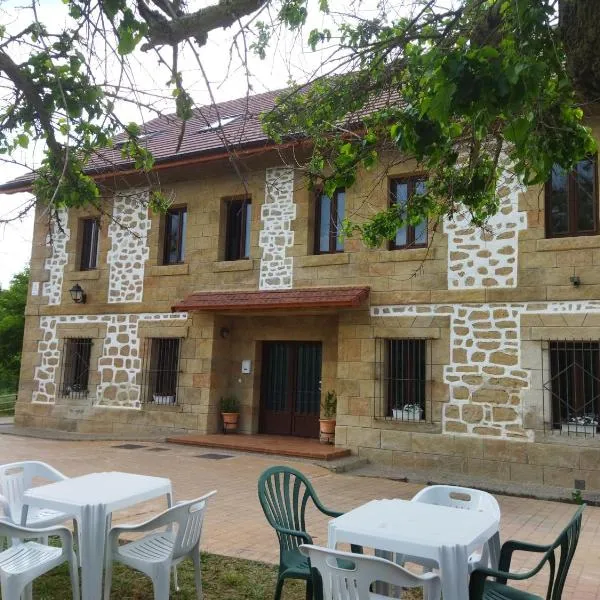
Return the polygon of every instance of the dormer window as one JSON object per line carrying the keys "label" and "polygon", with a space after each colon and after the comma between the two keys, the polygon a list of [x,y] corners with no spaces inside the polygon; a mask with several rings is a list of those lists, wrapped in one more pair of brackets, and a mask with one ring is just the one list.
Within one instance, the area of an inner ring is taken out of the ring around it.
{"label": "dormer window", "polygon": [[235,116],[223,117],[212,122],[208,123],[203,127],[199,129],[199,133],[215,130],[223,127],[239,118],[240,115],[233,115]]}

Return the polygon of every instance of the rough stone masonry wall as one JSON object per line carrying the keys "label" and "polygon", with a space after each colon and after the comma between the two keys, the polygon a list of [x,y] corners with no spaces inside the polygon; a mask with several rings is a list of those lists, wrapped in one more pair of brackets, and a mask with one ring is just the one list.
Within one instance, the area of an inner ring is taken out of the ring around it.
{"label": "rough stone masonry wall", "polygon": [[148,218],[148,202],[149,192],[146,188],[117,193],[114,198],[112,219],[109,228],[108,234],[111,241],[111,247],[107,255],[107,260],[110,269],[109,280],[108,303],[142,302],[143,292],[145,261],[148,259],[149,253],[147,238],[151,222]]}
{"label": "rough stone masonry wall", "polygon": [[525,190],[519,180],[506,169],[498,182],[497,193],[500,204],[498,213],[488,221],[483,228],[473,226],[470,222],[470,216],[467,212],[456,215],[452,221],[444,220],[444,231],[448,236],[448,289],[463,289],[517,287],[518,253],[518,232],[527,228],[526,213],[518,212],[519,194]]}
{"label": "rough stone masonry wall", "polygon": [[34,389],[32,399],[34,403],[53,404],[56,399],[58,370],[60,366],[60,344],[57,334],[57,325],[75,325],[106,324],[107,333],[98,363],[100,382],[96,389],[95,406],[137,409],[141,409],[139,378],[142,366],[140,356],[140,339],[138,335],[138,325],[142,322],[162,323],[187,320],[187,313],[142,313],[134,314],[77,315],[45,316],[40,318],[41,339],[38,344],[38,351],[40,358],[40,365],[35,368],[34,379]]}
{"label": "rough stone masonry wall", "polygon": [[57,305],[61,303],[62,288],[64,276],[65,267],[68,261],[67,243],[70,239],[71,232],[68,226],[68,213],[66,208],[61,208],[57,210],[56,219],[53,219],[51,226],[51,234],[47,235],[46,244],[50,250],[50,256],[45,260],[44,267],[48,272],[48,281],[44,282],[42,288],[42,296],[48,296],[48,305]]}
{"label": "rough stone masonry wall", "polygon": [[286,256],[286,250],[294,245],[294,234],[291,223],[296,217],[296,206],[294,202],[294,168],[266,168],[265,201],[261,208],[261,214],[262,228],[259,239],[259,246],[263,249],[260,264],[259,289],[263,290],[274,289],[290,289],[293,285],[293,256]]}

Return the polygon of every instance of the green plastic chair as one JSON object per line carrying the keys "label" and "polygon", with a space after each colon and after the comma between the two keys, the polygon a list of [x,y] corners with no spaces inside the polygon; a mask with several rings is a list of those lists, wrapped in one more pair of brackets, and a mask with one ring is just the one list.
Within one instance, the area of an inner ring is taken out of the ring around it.
{"label": "green plastic chair", "polygon": [[[548,562],[550,572],[550,576],[545,600],[560,600],[570,565],[577,546],[581,528],[582,514],[586,505],[582,505],[576,512],[569,523],[551,545],[538,545],[516,541],[506,541],[501,548],[498,570],[487,568],[478,568],[471,574],[469,589],[469,600],[543,600],[541,596],[535,595],[506,585],[508,580],[523,581],[535,576]],[[543,553],[543,556],[536,567],[525,573],[510,573],[510,566],[512,554],[516,551]],[[556,549],[560,549],[560,556],[557,566]],[[487,578],[494,577],[495,581]]]}
{"label": "green plastic chair", "polygon": [[[268,522],[275,530],[279,539],[280,551],[279,568],[274,600],[280,599],[285,579],[301,579],[307,582],[306,599],[310,600],[313,596],[313,586],[309,559],[300,552],[299,546],[303,544],[313,544],[312,537],[306,532],[305,512],[310,499],[320,512],[332,518],[338,517],[344,513],[326,508],[320,501],[312,485],[302,473],[292,468],[284,466],[274,466],[263,472],[258,481],[258,497]],[[359,546],[353,546],[352,552],[363,552]]]}

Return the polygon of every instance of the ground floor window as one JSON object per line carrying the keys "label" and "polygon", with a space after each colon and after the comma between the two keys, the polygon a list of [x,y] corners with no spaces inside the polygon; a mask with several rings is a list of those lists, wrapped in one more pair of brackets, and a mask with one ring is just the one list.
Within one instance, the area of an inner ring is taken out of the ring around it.
{"label": "ground floor window", "polygon": [[597,434],[600,411],[600,343],[593,341],[550,341],[548,345],[549,367],[549,378],[544,383],[544,392],[550,399],[549,405],[552,428],[563,433],[593,435]]}
{"label": "ground floor window", "polygon": [[175,405],[177,401],[180,352],[181,339],[177,338],[151,338],[146,340],[145,357],[145,365],[143,371],[145,394],[146,402],[163,405]]}
{"label": "ground floor window", "polygon": [[65,340],[63,348],[62,373],[62,380],[60,388],[62,396],[74,398],[85,397],[88,395],[88,388],[92,340],[88,338],[69,338]]}
{"label": "ground floor window", "polygon": [[377,416],[402,421],[420,421],[426,419],[427,367],[427,355],[428,341],[424,339],[388,339],[378,338],[376,342],[376,388],[375,399]]}

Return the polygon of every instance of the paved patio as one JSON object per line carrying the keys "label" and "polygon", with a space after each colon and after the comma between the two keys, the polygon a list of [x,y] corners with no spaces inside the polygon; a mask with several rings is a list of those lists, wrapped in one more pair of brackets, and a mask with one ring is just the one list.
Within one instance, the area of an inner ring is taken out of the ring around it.
{"label": "paved patio", "polygon": [[[209,552],[251,559],[276,562],[278,558],[278,548],[275,535],[266,523],[257,499],[256,482],[259,475],[266,467],[278,463],[295,466],[311,477],[318,492],[325,504],[340,510],[348,510],[371,499],[392,497],[409,498],[420,489],[420,485],[373,478],[334,474],[309,462],[280,460],[276,457],[236,454],[227,459],[213,460],[200,456],[211,452],[222,454],[226,451],[140,441],[138,449],[117,448],[122,442],[55,441],[0,435],[0,454],[2,462],[35,459],[46,461],[71,476],[97,471],[118,470],[172,478],[176,499],[188,499],[217,488],[218,492],[209,508],[203,536],[203,549]],[[502,513],[501,535],[503,540],[513,538],[543,543],[552,541],[575,510],[574,505],[498,495]],[[584,515],[583,530],[563,598],[590,600],[600,597],[600,508],[588,507]],[[165,504],[155,501],[115,515],[115,522],[138,521],[163,508]],[[326,544],[326,519],[315,514],[311,531],[317,544]],[[527,588],[531,591],[545,596],[546,580],[543,573]],[[515,560],[515,567],[531,567],[535,560]]]}

